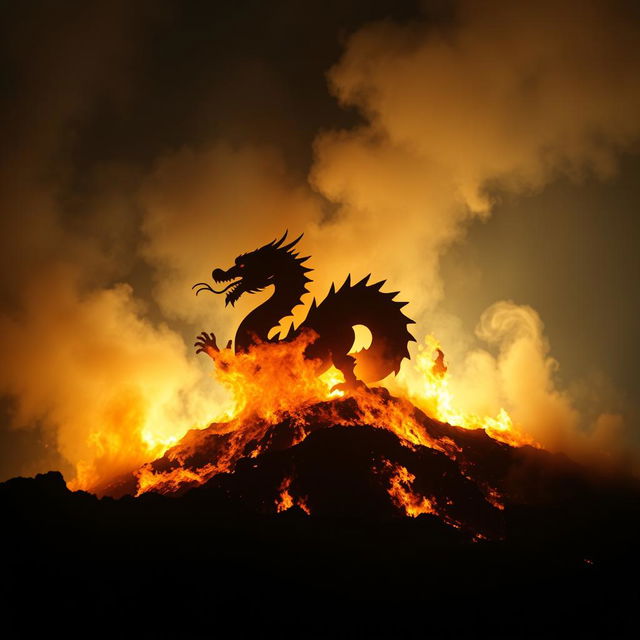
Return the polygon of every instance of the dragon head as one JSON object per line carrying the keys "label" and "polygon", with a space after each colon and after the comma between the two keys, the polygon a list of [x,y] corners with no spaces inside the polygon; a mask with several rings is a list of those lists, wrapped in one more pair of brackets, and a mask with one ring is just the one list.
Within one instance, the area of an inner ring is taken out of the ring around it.
{"label": "dragon head", "polygon": [[[229,283],[220,290],[214,290],[209,284],[202,282],[196,284],[191,288],[196,290],[196,296],[202,291],[207,291],[217,294],[226,293],[225,306],[229,304],[233,305],[245,293],[256,293],[275,283],[290,271],[292,260],[299,265],[307,259],[298,257],[292,250],[303,234],[287,245],[283,244],[287,237],[287,231],[279,240],[275,240],[251,252],[239,255],[235,260],[235,264],[227,270],[217,268],[212,271],[212,278],[215,283]],[[311,271],[302,266],[302,272]]]}

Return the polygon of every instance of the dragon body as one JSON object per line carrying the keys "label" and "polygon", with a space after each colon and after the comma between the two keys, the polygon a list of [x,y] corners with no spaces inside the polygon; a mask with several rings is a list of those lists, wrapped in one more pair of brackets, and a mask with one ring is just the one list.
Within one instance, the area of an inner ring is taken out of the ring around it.
{"label": "dragon body", "polygon": [[[394,300],[398,292],[388,293],[380,291],[385,281],[369,284],[369,276],[353,285],[349,276],[338,290],[333,284],[325,299],[318,303],[314,298],[304,321],[284,337],[269,338],[271,331],[284,318],[291,315],[292,309],[301,303],[302,296],[308,292],[307,285],[311,280],[307,275],[311,270],[304,264],[310,257],[302,257],[293,249],[302,236],[286,245],[287,232],[283,237],[249,253],[239,255],[229,270],[214,269],[212,276],[215,283],[229,283],[217,292],[207,282],[194,285],[197,294],[203,291],[226,295],[225,304],[233,305],[244,293],[255,293],[269,286],[275,287],[272,296],[243,319],[235,336],[235,351],[247,351],[254,343],[278,340],[291,340],[305,330],[312,330],[318,336],[305,350],[305,356],[317,362],[318,376],[333,365],[342,372],[345,380],[343,387],[349,388],[383,379],[392,372],[398,373],[403,358],[409,358],[408,343],[415,340],[408,330],[408,325],[414,322],[400,311],[407,303]],[[372,334],[372,346],[355,354],[348,353],[354,342],[354,328],[357,324],[366,326]],[[198,352],[211,353],[218,350],[214,334],[204,332],[199,335],[195,344]],[[357,363],[358,378],[354,372]]]}

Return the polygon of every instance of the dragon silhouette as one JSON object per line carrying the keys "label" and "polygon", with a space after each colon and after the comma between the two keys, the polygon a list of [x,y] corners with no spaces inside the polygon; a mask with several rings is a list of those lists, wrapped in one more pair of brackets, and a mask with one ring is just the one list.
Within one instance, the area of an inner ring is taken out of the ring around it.
{"label": "dragon silhouette", "polygon": [[[332,285],[326,297],[319,304],[314,297],[304,321],[285,336],[269,339],[270,331],[284,318],[290,316],[294,307],[300,304],[302,296],[308,292],[307,285],[311,280],[307,274],[313,270],[304,265],[311,256],[301,257],[294,249],[302,235],[286,245],[287,231],[282,237],[253,251],[238,256],[233,266],[226,271],[218,268],[211,271],[214,283],[230,283],[216,291],[206,282],[195,283],[196,295],[203,291],[219,294],[226,293],[225,306],[234,304],[245,293],[256,293],[271,285],[275,288],[271,297],[247,315],[242,321],[235,335],[235,352],[245,351],[258,342],[270,342],[293,339],[303,331],[312,329],[318,337],[305,349],[304,356],[317,362],[317,375],[322,375],[332,364],[343,373],[345,383],[335,386],[347,390],[383,379],[392,372],[397,373],[404,358],[409,358],[408,343],[415,340],[408,330],[408,325],[415,323],[400,311],[408,303],[396,301],[397,292],[381,292],[384,281],[368,284],[370,275],[352,285],[350,275],[338,290]],[[354,325],[365,325],[372,333],[372,342],[369,348],[353,354],[349,353],[355,338]],[[196,353],[206,352],[214,358],[214,352],[219,351],[214,334],[202,331],[195,343]],[[355,373],[356,363],[359,378]],[[231,340],[226,347],[231,348]]]}

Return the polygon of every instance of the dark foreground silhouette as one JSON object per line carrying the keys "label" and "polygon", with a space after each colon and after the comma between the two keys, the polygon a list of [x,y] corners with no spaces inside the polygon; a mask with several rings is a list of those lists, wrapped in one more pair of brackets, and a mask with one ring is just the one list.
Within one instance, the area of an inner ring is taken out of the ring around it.
{"label": "dark foreground silhouette", "polygon": [[[275,619],[288,611],[309,612],[316,626],[326,619],[326,604],[347,600],[377,600],[394,621],[396,635],[411,628],[419,637],[479,637],[480,631],[512,637],[553,637],[560,627],[549,621],[558,612],[574,634],[580,629],[609,637],[623,637],[638,599],[640,491],[635,481],[596,475],[563,457],[529,447],[515,448],[495,442],[480,431],[466,431],[430,420],[429,428],[453,440],[462,452],[455,461],[430,448],[404,446],[394,434],[375,425],[340,426],[320,421],[302,443],[291,443],[291,422],[286,417],[263,436],[272,444],[264,454],[238,459],[234,473],[219,474],[204,485],[171,495],[147,494],[114,498],[69,491],[59,472],[10,480],[0,485],[0,510],[3,522],[3,603],[11,609],[15,604],[53,602],[63,610],[79,609],[163,613],[229,615],[222,603],[230,599],[250,612],[267,602]],[[388,497],[388,476],[380,472],[379,460],[402,465],[416,477],[412,487],[435,498],[447,517],[425,514],[411,519]],[[305,495],[312,515],[295,506],[276,514],[274,506],[284,476],[293,477],[289,489],[293,498]],[[218,439],[204,432],[189,463],[194,468],[221,445]],[[487,501],[488,484],[502,492],[502,509]],[[349,412],[349,399],[344,399],[337,411]]]}

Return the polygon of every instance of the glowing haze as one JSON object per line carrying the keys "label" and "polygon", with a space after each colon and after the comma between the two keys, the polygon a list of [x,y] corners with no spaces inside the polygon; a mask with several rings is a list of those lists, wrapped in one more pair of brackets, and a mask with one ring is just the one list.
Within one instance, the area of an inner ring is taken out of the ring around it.
{"label": "glowing haze", "polygon": [[[293,104],[265,66],[240,62],[243,56],[212,48],[242,82],[210,72],[211,95],[202,94],[196,77],[180,108],[191,99],[198,126],[189,127],[187,111],[178,126],[159,101],[145,100],[145,92],[164,85],[149,52],[159,46],[152,36],[177,10],[171,2],[132,10],[124,3],[79,4],[63,21],[45,4],[31,23],[17,8],[4,46],[16,78],[16,98],[5,110],[12,120],[0,168],[3,244],[0,390],[11,399],[13,427],[37,429],[76,473],[76,486],[94,487],[152,458],[187,431],[225,415],[233,401],[211,376],[210,365],[194,356],[191,344],[197,330],[213,330],[225,344],[244,314],[266,296],[245,296],[233,312],[218,299],[194,298],[190,285],[285,231],[306,232],[300,250],[312,256],[313,294],[322,298],[331,282],[372,273],[411,302],[405,312],[417,320],[416,338],[436,335],[447,357],[450,390],[462,411],[496,417],[505,408],[518,428],[545,447],[583,458],[598,457],[603,450],[617,462],[629,454],[626,432],[634,432],[615,407],[601,406],[587,416],[557,376],[558,366],[544,333],[544,320],[531,306],[498,300],[479,317],[475,337],[464,333],[456,320],[440,310],[445,290],[439,262],[452,243],[463,243],[469,224],[489,218],[501,193],[525,194],[542,189],[562,175],[578,181],[613,177],[620,153],[635,151],[640,131],[639,28],[625,5],[610,2],[514,3],[464,1],[442,10],[382,20],[388,14],[336,17],[335,35],[349,22],[351,34],[324,67],[308,69],[323,85],[331,117],[309,120],[310,133],[289,114]],[[107,111],[113,130],[127,132],[128,151],[120,155],[106,136],[97,135],[87,114]],[[390,387],[411,394],[422,380],[417,358]],[[252,111],[250,86],[262,94],[264,109]],[[128,122],[128,113],[148,113],[152,125]],[[293,5],[284,5],[280,14],[300,17]],[[334,101],[351,116],[342,119]],[[42,460],[43,470],[60,459]],[[25,459],[25,473],[37,470]]]}

